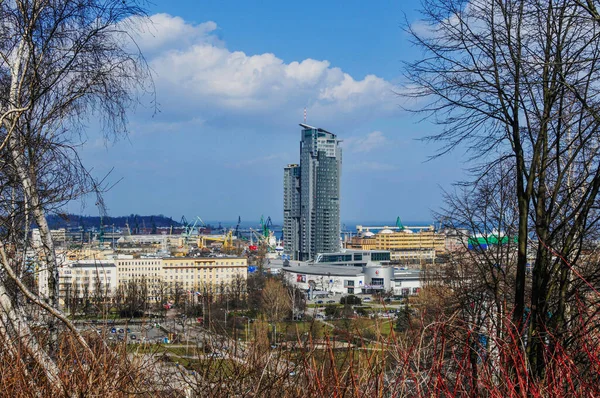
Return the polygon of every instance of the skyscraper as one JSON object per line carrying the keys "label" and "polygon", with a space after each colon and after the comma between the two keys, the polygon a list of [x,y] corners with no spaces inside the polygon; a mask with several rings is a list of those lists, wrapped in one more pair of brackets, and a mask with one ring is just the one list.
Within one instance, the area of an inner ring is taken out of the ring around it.
{"label": "skyscraper", "polygon": [[332,252],[339,250],[340,230],[340,182],[342,159],[342,152],[336,135],[325,130],[304,124],[299,124],[302,128],[300,146],[300,165],[291,164],[284,168],[284,222],[283,235],[285,244],[284,251],[291,259],[300,260],[314,259],[317,253]]}

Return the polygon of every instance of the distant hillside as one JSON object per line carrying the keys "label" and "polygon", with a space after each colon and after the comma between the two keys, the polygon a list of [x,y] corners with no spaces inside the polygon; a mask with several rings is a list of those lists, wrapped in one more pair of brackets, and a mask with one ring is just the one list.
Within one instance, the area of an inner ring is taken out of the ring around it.
{"label": "distant hillside", "polygon": [[[109,225],[113,225],[117,228],[125,228],[127,223],[131,230],[149,229],[165,227],[177,227],[183,225],[179,222],[174,220],[170,217],[162,215],[156,215],[144,216],[136,214],[132,214],[127,216],[107,217],[102,218],[102,222],[105,226]],[[63,215],[50,215],[47,217],[50,229],[64,228],[69,229],[83,229],[87,230],[99,228],[101,220],[99,216],[85,216],[69,214]]]}

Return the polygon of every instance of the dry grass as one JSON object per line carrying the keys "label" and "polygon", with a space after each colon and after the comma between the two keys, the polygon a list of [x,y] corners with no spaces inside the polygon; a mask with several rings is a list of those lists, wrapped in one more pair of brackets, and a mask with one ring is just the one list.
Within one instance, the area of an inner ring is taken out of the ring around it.
{"label": "dry grass", "polygon": [[[214,357],[193,349],[183,358],[181,350],[171,350],[171,356],[165,356],[166,350],[148,346],[133,350],[122,343],[108,347],[94,334],[86,335],[96,359],[86,357],[67,333],[61,335],[61,343],[55,353],[64,387],[59,391],[44,381],[43,373],[34,367],[25,355],[14,358],[4,351],[0,352],[1,396],[20,397],[68,396],[73,397],[310,397],[513,397],[600,396],[600,352],[597,332],[582,333],[566,347],[557,344],[547,347],[547,370],[542,380],[529,378],[527,361],[518,346],[522,343],[509,328],[502,333],[503,339],[491,338],[486,346],[479,345],[468,325],[448,319],[414,324],[410,332],[400,335],[391,330],[376,334],[375,339],[354,346],[341,345],[333,333],[317,340],[301,341],[298,334],[296,349],[270,349],[267,338],[259,338],[247,347],[243,344],[230,346],[225,358]],[[365,324],[357,321],[349,332],[354,340],[361,339]],[[213,349],[225,349],[214,342]],[[263,337],[259,328],[258,337]]]}

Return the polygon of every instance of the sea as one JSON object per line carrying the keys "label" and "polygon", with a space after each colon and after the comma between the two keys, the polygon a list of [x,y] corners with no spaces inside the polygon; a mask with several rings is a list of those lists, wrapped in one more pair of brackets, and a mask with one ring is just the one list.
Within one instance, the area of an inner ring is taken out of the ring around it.
{"label": "sea", "polygon": [[[342,221],[341,235],[356,234],[356,225],[369,226],[375,226],[379,227],[386,226],[394,227],[396,224],[396,220],[372,221],[373,220],[361,221]],[[237,225],[237,221],[205,221],[206,225],[210,226],[213,233],[218,233],[235,229]],[[241,236],[249,237],[253,230],[259,232],[263,230],[260,222],[242,221],[239,224],[238,230]],[[274,232],[277,239],[282,239],[282,226],[283,222],[280,220],[273,220],[269,229]],[[402,224],[409,229],[412,226],[425,226],[434,225],[434,221],[406,221],[402,220]]]}

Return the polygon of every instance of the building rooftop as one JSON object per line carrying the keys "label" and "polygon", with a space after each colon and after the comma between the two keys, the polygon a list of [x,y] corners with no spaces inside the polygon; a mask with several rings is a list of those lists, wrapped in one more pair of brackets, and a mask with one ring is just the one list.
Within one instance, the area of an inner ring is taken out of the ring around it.
{"label": "building rooftop", "polygon": [[116,266],[114,261],[112,260],[89,260],[85,259],[87,260],[79,260],[71,262],[67,264],[62,265],[64,266],[71,267],[112,267]]}
{"label": "building rooftop", "polygon": [[189,260],[208,261],[219,260],[240,259],[246,259],[247,261],[247,258],[242,256],[217,256],[213,257],[164,257],[161,259],[168,260]]}
{"label": "building rooftop", "polygon": [[362,267],[349,267],[329,266],[303,265],[305,266],[288,267],[282,268],[282,271],[289,272],[297,273],[314,275],[341,276],[358,276],[362,274]]}
{"label": "building rooftop", "polygon": [[416,270],[394,270],[394,279],[419,279],[421,278],[422,270],[418,270],[414,269]]}

